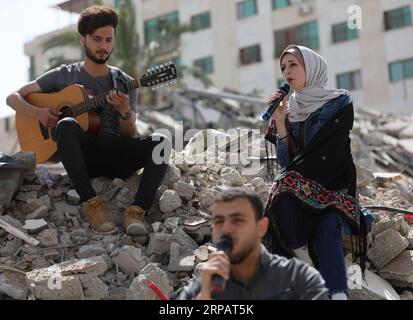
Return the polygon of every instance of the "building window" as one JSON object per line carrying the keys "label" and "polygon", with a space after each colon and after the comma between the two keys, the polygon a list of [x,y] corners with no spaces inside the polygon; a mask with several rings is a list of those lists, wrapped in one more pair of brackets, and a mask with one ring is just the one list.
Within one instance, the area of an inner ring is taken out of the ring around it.
{"label": "building window", "polygon": [[261,56],[260,47],[259,45],[255,45],[253,46],[252,46],[240,49],[239,54],[240,60],[240,64],[242,65],[246,65],[258,62],[261,62]]}
{"label": "building window", "polygon": [[412,23],[411,10],[409,6],[405,6],[400,8],[384,12],[384,16],[385,30],[390,30],[412,25]]}
{"label": "building window", "polygon": [[413,58],[407,60],[390,63],[389,66],[390,81],[393,82],[399,81],[404,79],[413,78]]}
{"label": "building window", "polygon": [[341,74],[336,75],[337,83],[337,87],[341,89],[353,90],[357,90],[362,88],[361,77],[361,72],[362,71],[358,70],[357,71],[349,72]]}
{"label": "building window", "polygon": [[206,13],[199,14],[191,17],[191,25],[194,31],[195,31],[212,27],[211,26],[210,17],[210,12],[204,12]]}
{"label": "building window", "polygon": [[247,0],[237,3],[237,18],[240,19],[251,16],[255,15],[258,13],[256,0]]}
{"label": "building window", "polygon": [[291,44],[297,44],[308,47],[314,50],[319,48],[318,23],[318,21],[313,21],[295,27],[281,30],[274,32],[275,42],[275,54],[276,58],[280,57],[282,53],[287,46]]}
{"label": "building window", "polygon": [[214,72],[213,57],[211,56],[212,57],[208,57],[200,59],[194,61],[194,67],[200,68],[202,71],[208,74],[212,74]]}
{"label": "building window", "polygon": [[349,28],[347,22],[337,24],[333,25],[332,30],[333,39],[333,43],[337,43],[358,38],[358,30]]}
{"label": "building window", "polygon": [[273,10],[281,9],[287,7],[291,5],[291,0],[272,0],[272,6]]}
{"label": "building window", "polygon": [[177,10],[168,14],[147,20],[144,22],[145,34],[145,44],[149,44],[149,43],[157,38],[160,33],[164,30],[166,30],[173,25],[179,23],[179,19]]}

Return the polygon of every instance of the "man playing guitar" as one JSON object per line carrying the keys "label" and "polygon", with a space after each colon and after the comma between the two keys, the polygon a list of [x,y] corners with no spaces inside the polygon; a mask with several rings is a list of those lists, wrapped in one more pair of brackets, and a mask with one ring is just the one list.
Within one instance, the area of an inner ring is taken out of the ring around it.
{"label": "man playing guitar", "polygon": [[[46,140],[49,128],[53,128],[53,137],[57,145],[58,154],[81,199],[83,212],[93,231],[99,234],[112,234],[118,229],[108,216],[102,198],[96,194],[90,182],[90,178],[101,176],[125,179],[138,170],[144,168],[139,187],[135,200],[124,212],[123,225],[129,235],[143,235],[147,233],[143,220],[145,212],[150,208],[156,192],[166,173],[171,146],[167,136],[156,134],[138,138],[136,126],[137,90],[133,89],[127,94],[115,89],[132,78],[122,71],[107,64],[114,47],[115,32],[118,22],[118,15],[113,9],[100,6],[92,6],[82,11],[78,23],[78,30],[85,55],[84,61],[59,67],[48,72],[9,95],[6,103],[18,113],[37,120],[43,129]],[[83,130],[74,116],[63,116],[53,108],[40,108],[30,103],[25,99],[31,94],[56,92],[74,84],[81,85],[91,90],[94,96],[109,92],[104,98],[93,126],[93,132]],[[154,161],[154,148],[163,150],[159,152],[165,161]]]}

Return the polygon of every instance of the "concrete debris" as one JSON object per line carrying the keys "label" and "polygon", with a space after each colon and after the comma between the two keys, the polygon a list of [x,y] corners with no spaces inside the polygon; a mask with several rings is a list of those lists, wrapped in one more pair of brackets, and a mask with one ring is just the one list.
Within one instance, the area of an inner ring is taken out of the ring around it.
{"label": "concrete debris", "polygon": [[172,294],[173,288],[170,283],[167,275],[164,271],[154,264],[150,263],[143,269],[141,271],[138,276],[134,279],[127,292],[126,299],[129,300],[160,300],[156,293],[148,286],[148,281],[152,281],[161,291],[165,296],[169,298]]}
{"label": "concrete debris", "polygon": [[[153,281],[168,298],[198,272],[212,250],[210,207],[219,192],[235,186],[253,190],[266,202],[272,182],[270,175],[278,172],[274,147],[270,146],[268,159],[263,137],[251,135],[243,128],[265,129],[259,118],[264,106],[250,101],[235,101],[202,92],[185,91],[169,94],[165,98],[170,108],[158,113],[142,112],[140,119],[154,129],[167,125],[178,115],[184,119],[183,129],[201,128],[193,131],[192,136],[186,136],[183,150],[173,150],[165,179],[144,219],[149,234],[143,237],[130,237],[121,231],[112,235],[97,235],[92,232],[82,212],[80,198],[65,171],[45,165],[36,167],[34,153],[22,152],[13,156],[21,169],[0,168],[0,264],[26,271],[25,277],[13,272],[0,272],[0,293],[14,299],[160,299],[148,286],[148,281]],[[413,131],[412,119],[404,116],[388,115],[360,108],[355,111],[355,121],[351,136],[351,147],[356,166],[360,205],[373,207],[374,225],[368,237],[368,258],[366,278],[349,290],[351,299],[411,299],[412,282],[413,216],[408,212],[413,212]],[[141,177],[141,171],[126,179],[92,178],[91,183],[95,192],[103,198],[110,217],[121,227],[124,209],[133,202]],[[250,146],[248,154],[244,157],[239,145],[245,142]],[[398,214],[385,208],[398,208],[406,211]],[[349,286],[357,274],[349,271]],[[351,248],[346,238],[346,250]]]}
{"label": "concrete debris", "polygon": [[407,240],[401,236],[398,232],[392,229],[387,229],[377,236],[374,241],[371,247],[368,251],[368,257],[373,263],[377,269],[381,269],[400,254],[407,248],[409,244]]}
{"label": "concrete debris", "polygon": [[40,219],[38,220],[26,220],[25,225],[22,227],[30,234],[34,234],[39,232],[47,228],[48,224],[47,223],[44,219]]}

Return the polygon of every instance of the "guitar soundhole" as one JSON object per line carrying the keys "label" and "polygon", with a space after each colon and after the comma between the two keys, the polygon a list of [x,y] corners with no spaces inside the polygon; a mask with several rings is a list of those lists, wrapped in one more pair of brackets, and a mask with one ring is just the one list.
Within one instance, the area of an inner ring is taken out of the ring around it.
{"label": "guitar soundhole", "polygon": [[67,117],[73,117],[73,113],[71,108],[67,106],[64,106],[64,107],[60,109],[60,113],[61,113],[59,117],[59,121],[60,120]]}

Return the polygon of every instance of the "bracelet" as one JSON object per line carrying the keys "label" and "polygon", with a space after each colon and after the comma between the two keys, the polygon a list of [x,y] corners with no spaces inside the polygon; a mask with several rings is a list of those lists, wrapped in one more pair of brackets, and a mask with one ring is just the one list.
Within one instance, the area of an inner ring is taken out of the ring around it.
{"label": "bracelet", "polygon": [[131,116],[132,112],[132,108],[130,108],[129,111],[123,114],[121,113],[119,113],[120,117],[124,120],[128,120]]}

